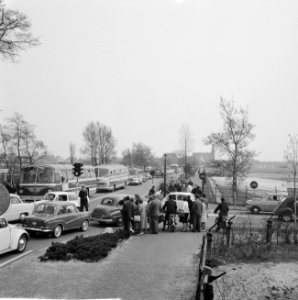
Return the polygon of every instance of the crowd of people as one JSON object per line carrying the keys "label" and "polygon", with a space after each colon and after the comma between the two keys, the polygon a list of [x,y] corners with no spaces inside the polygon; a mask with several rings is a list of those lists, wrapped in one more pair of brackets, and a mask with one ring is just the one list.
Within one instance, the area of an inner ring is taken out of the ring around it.
{"label": "crowd of people", "polygon": [[[205,229],[207,218],[208,201],[205,194],[201,190],[200,186],[196,185],[196,187],[190,180],[186,187],[186,192],[194,194],[195,201],[192,200],[190,195],[185,196],[183,199],[183,205],[178,209],[175,196],[170,194],[162,207],[160,195],[164,195],[161,189],[157,191],[154,184],[150,189],[148,195],[148,202],[146,203],[139,195],[135,195],[135,200],[127,196],[124,200],[123,207],[121,211],[123,220],[124,230],[129,234],[133,234],[142,235],[146,232],[153,234],[158,234],[159,230],[159,224],[163,222],[162,231],[166,231],[166,226],[169,225],[170,217],[172,215],[178,216],[179,220],[182,224],[182,231],[184,232],[188,231],[197,232],[205,231]],[[174,189],[172,192],[177,190],[174,184]],[[170,185],[168,191],[170,193]]]}

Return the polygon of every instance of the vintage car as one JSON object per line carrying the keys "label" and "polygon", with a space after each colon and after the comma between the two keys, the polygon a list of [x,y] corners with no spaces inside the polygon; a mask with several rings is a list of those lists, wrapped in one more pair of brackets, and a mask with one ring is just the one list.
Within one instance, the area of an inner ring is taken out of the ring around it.
{"label": "vintage car", "polygon": [[95,207],[91,214],[91,220],[98,221],[100,225],[101,224],[115,224],[119,226],[121,226],[123,222],[122,223],[122,218],[121,211],[123,204],[123,199],[128,196],[132,199],[135,199],[134,195],[128,194],[111,194],[113,195],[108,195],[101,198],[100,203],[99,201],[100,204]]}
{"label": "vintage car", "polygon": [[44,201],[35,205],[32,217],[25,217],[22,222],[22,227],[28,231],[33,233],[36,232],[51,233],[53,237],[57,238],[60,237],[63,231],[74,229],[80,229],[85,232],[88,228],[90,220],[90,216],[89,212],[81,212],[76,208],[75,204],[63,201]]}
{"label": "vintage car", "polygon": [[[278,219],[282,220],[286,222],[292,221],[294,218],[294,214],[295,210],[294,205],[294,197],[286,197],[286,199],[280,203],[276,209],[274,210],[274,214],[277,215]],[[298,209],[298,198],[296,198],[296,217],[297,219]]]}
{"label": "vintage car", "polygon": [[177,210],[178,212],[182,210],[183,202],[185,197],[190,196],[191,200],[194,201],[195,201],[195,197],[193,193],[185,192],[172,192],[168,194],[167,194],[165,198],[162,199],[161,204],[162,207],[169,198],[171,195],[171,197],[175,197],[175,200],[177,204]]}
{"label": "vintage car", "polygon": [[27,242],[29,239],[29,235],[25,230],[20,227],[16,225],[8,224],[5,218],[1,217],[0,218],[0,254],[7,253],[5,252],[15,251],[20,253],[24,251],[25,250],[27,246]]}
{"label": "vintage car", "polygon": [[0,216],[0,217],[5,218],[7,222],[17,221],[21,220],[26,216],[27,216],[31,215],[34,208],[34,203],[26,203],[22,201],[18,195],[14,194],[10,194],[10,205],[5,213]]}
{"label": "vintage car", "polygon": [[48,192],[41,200],[41,201],[45,200],[52,201],[68,201],[75,204],[76,207],[80,207],[80,197],[74,192],[55,191],[51,191],[53,192]]}
{"label": "vintage car", "polygon": [[272,213],[282,201],[286,198],[285,195],[281,194],[269,194],[262,198],[256,198],[246,201],[246,208],[253,214],[257,214],[261,212],[270,212]]}

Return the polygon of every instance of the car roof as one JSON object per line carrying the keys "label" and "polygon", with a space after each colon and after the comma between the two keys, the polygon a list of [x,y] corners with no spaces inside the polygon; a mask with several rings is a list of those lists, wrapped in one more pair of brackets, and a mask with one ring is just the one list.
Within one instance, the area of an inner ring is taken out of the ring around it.
{"label": "car roof", "polygon": [[174,195],[172,194],[179,195],[193,195],[193,196],[195,195],[190,192],[170,192],[169,195]]}
{"label": "car roof", "polygon": [[52,191],[48,193],[58,195],[63,194],[77,194],[75,192],[71,192],[61,191]]}
{"label": "car roof", "polygon": [[128,196],[131,197],[135,198],[135,195],[133,194],[113,194],[109,195],[110,194],[103,196],[102,195],[101,199],[109,198],[114,199],[123,199],[123,198]]}
{"label": "car roof", "polygon": [[[56,201],[46,200],[42,200],[42,202],[40,203],[45,204],[51,204],[53,206],[68,205],[74,205],[75,207],[75,204],[69,201]],[[36,205],[40,204],[37,201]]]}

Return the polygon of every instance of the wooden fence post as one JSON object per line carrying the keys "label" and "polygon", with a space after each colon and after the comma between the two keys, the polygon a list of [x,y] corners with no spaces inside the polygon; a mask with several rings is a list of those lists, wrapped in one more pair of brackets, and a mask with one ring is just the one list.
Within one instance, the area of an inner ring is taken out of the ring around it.
{"label": "wooden fence post", "polygon": [[210,267],[211,266],[212,254],[212,248],[213,238],[213,234],[210,232],[207,233],[207,237],[206,254],[206,265]]}
{"label": "wooden fence post", "polygon": [[267,222],[266,229],[266,241],[267,243],[271,243],[272,241],[272,221],[270,218]]}
{"label": "wooden fence post", "polygon": [[228,221],[228,224],[226,230],[226,243],[227,247],[230,247],[231,239],[231,231],[233,222],[232,221]]}

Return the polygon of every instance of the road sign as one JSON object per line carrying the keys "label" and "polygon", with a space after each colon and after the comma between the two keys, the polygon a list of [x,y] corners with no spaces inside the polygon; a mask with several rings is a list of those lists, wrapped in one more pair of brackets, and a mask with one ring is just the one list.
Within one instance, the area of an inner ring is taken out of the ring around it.
{"label": "road sign", "polygon": [[203,173],[199,173],[199,177],[201,180],[205,180],[206,179],[206,175],[205,172],[201,172]]}
{"label": "road sign", "polygon": [[256,189],[258,187],[258,183],[256,181],[252,181],[250,184],[250,186],[252,189]]}
{"label": "road sign", "polygon": [[9,193],[5,186],[0,184],[0,215],[4,214],[6,212],[10,205],[10,198]]}

